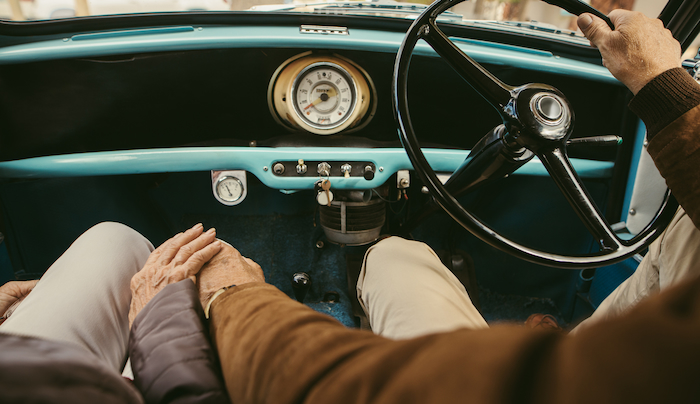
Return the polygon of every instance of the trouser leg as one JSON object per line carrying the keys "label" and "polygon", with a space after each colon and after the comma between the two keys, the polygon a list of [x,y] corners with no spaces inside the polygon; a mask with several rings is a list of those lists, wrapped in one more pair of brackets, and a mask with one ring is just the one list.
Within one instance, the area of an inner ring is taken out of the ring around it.
{"label": "trouser leg", "polygon": [[614,290],[601,304],[591,316],[574,329],[575,332],[599,321],[616,317],[645,298],[681,281],[700,275],[700,232],[694,225],[683,209],[679,209],[667,228],[658,239],[651,244],[648,252],[634,273]]}
{"label": "trouser leg", "polygon": [[129,333],[128,316],[131,298],[130,280],[144,265],[153,248],[152,244],[140,234],[126,226],[116,223],[101,223],[91,228],[77,239],[69,248],[47,271],[34,289],[18,307],[9,319],[0,326],[0,332],[4,333],[37,337],[77,344],[89,350],[117,371],[121,371],[126,359]]}
{"label": "trouser leg", "polygon": [[432,249],[425,244],[396,237],[391,237],[380,242],[370,248],[366,253],[357,284],[358,299],[375,333],[389,338],[398,339],[411,338],[432,333],[449,331],[461,328],[479,329],[488,327],[486,322],[472,303],[464,287],[449,269],[445,267]]}

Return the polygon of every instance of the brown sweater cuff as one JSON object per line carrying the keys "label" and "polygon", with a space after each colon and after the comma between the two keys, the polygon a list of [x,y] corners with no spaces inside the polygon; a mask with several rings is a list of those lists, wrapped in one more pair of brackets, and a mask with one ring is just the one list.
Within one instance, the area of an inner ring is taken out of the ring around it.
{"label": "brown sweater cuff", "polygon": [[647,128],[647,136],[649,140],[665,127],[682,115],[700,103],[700,85],[681,67],[668,70],[654,78],[641,89],[629,104],[630,109],[643,120]]}

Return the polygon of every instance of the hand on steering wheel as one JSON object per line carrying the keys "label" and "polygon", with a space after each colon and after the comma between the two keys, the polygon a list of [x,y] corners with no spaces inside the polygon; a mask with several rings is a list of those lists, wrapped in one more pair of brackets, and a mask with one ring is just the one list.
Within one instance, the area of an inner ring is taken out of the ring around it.
{"label": "hand on steering wheel", "polygon": [[[615,233],[593,201],[569,161],[566,150],[566,144],[573,131],[574,114],[565,96],[554,87],[543,84],[527,84],[517,87],[505,84],[464,53],[437,27],[436,20],[439,14],[463,0],[439,0],[428,7],[411,25],[397,54],[392,85],[393,101],[401,140],[416,172],[428,188],[435,201],[455,220],[477,237],[496,248],[525,260],[548,266],[572,269],[582,269],[609,265],[626,259],[649,245],[663,230],[670,221],[677,208],[675,200],[668,194],[654,220],[632,240],[621,240]],[[582,256],[562,255],[536,250],[517,243],[501,235],[487,226],[469,212],[454,198],[453,193],[473,187],[485,172],[495,172],[498,179],[516,170],[536,154],[578,216],[601,246],[600,252]],[[419,39],[423,39],[500,114],[503,123],[479,142],[462,165],[444,186],[423,155],[411,123],[408,105],[407,89],[408,69],[413,49]],[[574,1],[579,8],[567,10],[574,13],[591,12],[603,15]],[[502,156],[511,156],[506,162]]]}

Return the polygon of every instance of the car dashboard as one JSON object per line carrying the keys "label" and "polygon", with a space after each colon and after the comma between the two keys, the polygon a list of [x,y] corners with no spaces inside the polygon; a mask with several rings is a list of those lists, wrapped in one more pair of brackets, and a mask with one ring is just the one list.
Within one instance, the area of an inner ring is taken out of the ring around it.
{"label": "car dashboard", "polygon": [[[349,300],[344,272],[323,271],[352,265],[358,246],[367,245],[386,233],[398,233],[405,218],[429,200],[399,140],[392,102],[392,75],[395,56],[409,22],[373,17],[249,13],[242,16],[176,14],[106,20],[92,18],[65,33],[66,22],[40,24],[18,36],[11,26],[0,37],[0,169],[3,224],[11,271],[18,278],[36,277],[89,225],[102,220],[126,221],[157,244],[193,220],[218,227],[219,235],[262,264],[270,281],[292,296],[291,275],[303,270],[318,278],[308,299],[352,327],[348,306],[337,310],[333,302]],[[443,26],[456,45],[507,84],[538,82],[554,85],[566,95],[575,110],[575,138],[614,134],[624,140],[618,147],[570,147],[573,165],[611,222],[619,221],[632,157],[639,138],[636,121],[626,110],[627,93],[586,46],[457,27]],[[425,43],[419,43],[411,61],[408,96],[415,129],[432,168],[446,179],[459,168],[473,146],[500,122],[498,114]],[[464,197],[467,205],[495,227],[533,244],[580,252],[590,252],[594,244],[554,186],[536,157],[507,178]],[[553,300],[568,321],[574,314],[577,274],[512,260],[456,229],[445,214],[434,213],[437,218],[419,226],[410,234],[439,248],[470,249],[482,284],[498,293],[544,297]],[[570,232],[565,239],[549,230]]]}

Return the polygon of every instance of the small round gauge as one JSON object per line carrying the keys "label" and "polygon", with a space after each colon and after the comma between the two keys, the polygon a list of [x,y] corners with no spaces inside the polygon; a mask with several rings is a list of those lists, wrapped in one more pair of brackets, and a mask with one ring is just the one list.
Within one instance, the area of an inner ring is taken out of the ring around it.
{"label": "small round gauge", "polygon": [[271,79],[268,91],[268,101],[272,115],[281,124],[293,130],[302,130],[321,135],[329,135],[351,129],[356,130],[366,125],[374,114],[376,107],[374,86],[366,72],[350,61],[337,55],[328,55],[314,54],[309,52],[289,59],[279,67]]}
{"label": "small round gauge", "polygon": [[312,127],[323,129],[330,129],[340,126],[350,117],[356,106],[356,91],[355,84],[348,72],[336,64],[327,62],[318,62],[310,65],[298,75],[292,89],[294,107],[296,114]]}
{"label": "small round gauge", "polygon": [[222,200],[226,202],[235,202],[240,199],[244,192],[244,188],[241,180],[235,177],[225,176],[220,178],[217,182],[216,186],[216,190],[218,197]]}

